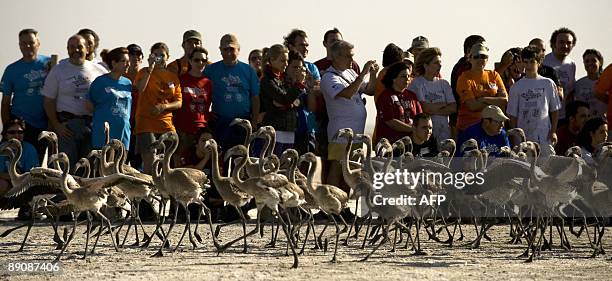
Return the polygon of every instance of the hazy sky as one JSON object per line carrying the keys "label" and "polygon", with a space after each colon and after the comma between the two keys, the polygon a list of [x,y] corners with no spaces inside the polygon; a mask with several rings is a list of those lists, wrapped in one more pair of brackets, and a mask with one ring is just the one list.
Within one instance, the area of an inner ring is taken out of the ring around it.
{"label": "hazy sky", "polygon": [[[485,37],[490,50],[489,69],[504,51],[512,47],[524,47],[533,37],[539,37],[548,42],[552,31],[563,26],[570,28],[577,34],[577,44],[571,55],[578,64],[577,79],[585,75],[581,57],[585,49],[594,48],[601,51],[608,65],[612,60],[612,20],[609,14],[612,9],[612,1],[601,0],[591,1],[560,0],[552,1],[515,0],[511,1],[405,1],[398,0],[376,1],[324,1],[320,0],[298,1],[275,0],[265,1],[240,0],[226,1],[164,1],[152,0],[106,1],[72,0],[51,1],[45,0],[15,1],[1,0],[0,8],[4,15],[0,19],[0,71],[21,56],[18,47],[17,33],[24,28],[36,28],[40,33],[42,54],[58,54],[60,58],[66,57],[66,42],[69,36],[84,27],[94,29],[101,37],[100,50],[137,43],[147,51],[154,42],[162,41],[169,45],[172,59],[182,56],[181,41],[183,32],[188,29],[197,29],[202,33],[205,47],[209,50],[211,60],[220,60],[219,38],[226,33],[236,33],[241,43],[241,60],[246,61],[249,50],[283,42],[281,38],[293,28],[304,29],[310,37],[310,51],[307,60],[315,61],[326,55],[321,42],[324,31],[334,27],[339,28],[347,41],[355,44],[356,59],[361,65],[368,59],[382,60],[382,51],[387,44],[392,42],[407,50],[413,38],[421,34],[428,38],[431,46],[439,47],[443,54],[442,75],[448,78],[453,65],[462,54],[463,39],[470,34],[479,34]],[[375,113],[372,101],[368,105],[368,127],[373,125]]]}

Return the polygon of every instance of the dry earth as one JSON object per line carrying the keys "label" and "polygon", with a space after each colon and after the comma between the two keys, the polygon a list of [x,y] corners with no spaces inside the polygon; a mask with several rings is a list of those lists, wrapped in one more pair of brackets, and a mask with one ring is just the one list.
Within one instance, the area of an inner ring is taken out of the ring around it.
{"label": "dry earth", "polygon": [[[292,257],[284,255],[286,243],[279,240],[275,249],[263,247],[269,240],[269,228],[266,227],[266,234],[263,239],[256,235],[250,239],[250,253],[241,254],[242,244],[238,243],[226,252],[218,255],[213,249],[208,228],[202,229],[203,241],[195,251],[189,246],[184,246],[175,253],[166,252],[165,256],[160,258],[150,257],[161,243],[155,239],[151,248],[143,249],[127,247],[116,253],[108,236],[102,237],[95,254],[84,260],[79,258],[83,253],[85,238],[85,226],[79,226],[75,239],[70,245],[62,261],[62,273],[54,275],[49,273],[37,274],[8,274],[7,262],[51,262],[58,252],[52,243],[52,228],[43,224],[33,228],[25,250],[20,253],[9,253],[18,248],[26,229],[21,229],[4,238],[0,238],[0,280],[242,280],[476,280],[612,280],[612,263],[609,254],[592,259],[588,258],[591,252],[585,235],[579,238],[571,237],[573,248],[569,253],[557,246],[551,251],[544,251],[535,262],[527,263],[517,257],[525,248],[525,244],[513,245],[508,244],[508,226],[501,225],[491,228],[492,242],[484,241],[479,249],[473,250],[458,244],[451,248],[430,240],[421,242],[426,256],[414,256],[410,250],[402,249],[403,242],[393,254],[390,245],[384,246],[367,262],[358,262],[373,248],[359,249],[361,243],[352,240],[349,247],[340,246],[338,252],[338,263],[329,263],[334,245],[330,243],[330,251],[312,250],[313,244],[309,241],[305,255],[299,256],[299,269],[291,269]],[[221,237],[225,242],[242,234],[242,228],[237,225],[222,230]],[[0,221],[0,233],[19,223],[3,217]],[[177,225],[171,239],[176,244],[182,225]],[[467,238],[475,237],[472,226],[465,226]],[[612,245],[610,236],[605,234],[604,247]],[[149,224],[146,229],[151,232],[154,226]],[[317,225],[317,231],[321,231],[322,225]],[[328,230],[327,234],[332,235],[333,231]],[[249,224],[248,230],[255,224]]]}

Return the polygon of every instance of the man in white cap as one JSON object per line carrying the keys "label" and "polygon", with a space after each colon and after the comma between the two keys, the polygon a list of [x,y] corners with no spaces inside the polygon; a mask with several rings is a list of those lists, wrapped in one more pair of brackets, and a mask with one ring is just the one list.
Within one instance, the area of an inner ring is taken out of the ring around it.
{"label": "man in white cap", "polygon": [[[458,145],[462,145],[466,141],[470,139],[474,139],[478,142],[479,148],[485,148],[491,156],[499,156],[500,150],[501,147],[506,146],[510,147],[509,139],[505,130],[504,129],[504,122],[509,119],[498,106],[493,105],[489,105],[483,109],[481,113],[481,121],[469,127],[464,133],[459,140]],[[460,151],[458,156],[462,156]]]}
{"label": "man in white cap", "polygon": [[259,91],[260,87],[259,83],[259,79],[255,71],[249,64],[239,61],[240,45],[236,36],[232,34],[226,34],[221,38],[219,47],[223,59],[205,68],[204,73],[213,82],[213,88],[211,118],[212,128],[222,147],[226,149],[243,142],[244,130],[232,130],[229,125],[235,118],[250,119],[254,128],[257,123],[257,119],[260,109]]}

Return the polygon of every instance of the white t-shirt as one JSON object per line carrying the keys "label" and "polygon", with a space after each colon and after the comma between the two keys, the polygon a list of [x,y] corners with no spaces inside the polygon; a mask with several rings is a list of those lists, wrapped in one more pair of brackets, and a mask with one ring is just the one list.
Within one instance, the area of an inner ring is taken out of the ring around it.
{"label": "white t-shirt", "polygon": [[523,129],[528,140],[537,142],[543,145],[549,143],[548,137],[551,127],[550,112],[558,111],[561,106],[556,87],[552,80],[539,75],[532,79],[525,77],[513,84],[510,89],[507,110],[508,115],[512,116],[517,118],[517,126]]}
{"label": "white t-shirt", "polygon": [[[342,91],[357,79],[358,74],[353,70],[349,69],[340,72],[332,66],[326,71],[321,80],[320,88],[323,94],[326,105],[329,122],[327,128],[329,142],[332,142],[332,139],[339,129],[346,128],[351,128],[355,134],[363,134],[365,128],[365,124],[367,116],[366,108],[362,100],[362,95],[363,91],[367,85],[364,81],[358,91],[349,99],[337,96]],[[338,142],[345,143],[346,139],[340,139],[333,142]]]}
{"label": "white t-shirt", "polygon": [[[419,101],[424,104],[431,103],[452,103],[456,102],[452,93],[452,89],[448,81],[436,77],[433,81],[429,81],[422,76],[419,76],[413,80],[409,87],[409,90],[415,93]],[[432,115],[433,135],[437,140],[444,140],[451,137],[451,133],[449,123],[449,115]]]}
{"label": "white t-shirt", "polygon": [[607,104],[602,102],[594,96],[593,89],[595,84],[598,80],[591,80],[586,76],[576,81],[575,94],[575,99],[583,101],[589,104],[592,117],[603,117],[607,112]]}
{"label": "white t-shirt", "polygon": [[[558,60],[553,53],[549,53],[544,57],[543,65],[549,66],[555,70],[559,78],[559,81],[562,86],[564,90],[564,97],[567,97],[571,92],[575,90],[576,77],[576,64],[569,56],[565,57],[563,61]],[[561,110],[559,113],[559,118],[561,119],[565,118],[565,107],[563,102]]]}
{"label": "white t-shirt", "polygon": [[74,65],[67,59],[62,61],[51,69],[45,81],[42,91],[42,96],[56,100],[57,112],[65,111],[77,115],[91,115],[92,113],[86,110],[85,105],[86,97],[91,83],[99,76],[107,73],[108,71],[98,64],[87,61],[82,65]]}
{"label": "white t-shirt", "polygon": [[276,141],[277,143],[288,144],[293,144],[295,141],[295,132],[291,131],[276,131]]}

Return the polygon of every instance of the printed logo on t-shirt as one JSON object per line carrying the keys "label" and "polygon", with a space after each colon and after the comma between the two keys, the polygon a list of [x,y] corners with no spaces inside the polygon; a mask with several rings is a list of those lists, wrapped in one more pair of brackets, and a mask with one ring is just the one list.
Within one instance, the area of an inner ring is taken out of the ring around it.
{"label": "printed logo on t-shirt", "polygon": [[111,107],[111,114],[114,116],[124,117],[128,116],[128,98],[131,97],[131,92],[118,90],[110,86],[104,88],[105,92],[114,96],[117,98],[116,102]]}
{"label": "printed logo on t-shirt", "polygon": [[432,92],[428,90],[425,90],[425,92],[424,97],[427,102],[431,103],[440,102],[444,102],[444,99],[442,94],[438,94],[437,92]]}
{"label": "printed logo on t-shirt", "polygon": [[488,83],[489,88],[493,90],[497,90],[498,88],[498,87],[495,82],[492,82]]}
{"label": "printed logo on t-shirt", "polygon": [[555,69],[557,70],[557,76],[558,74],[560,84],[564,87],[566,87],[569,82],[570,78],[569,78],[570,76],[568,72],[564,70],[559,67],[559,68]]}
{"label": "printed logo on t-shirt", "polygon": [[189,106],[191,112],[205,113],[205,105],[207,92],[203,89],[191,87],[186,87],[182,90],[186,93],[190,95],[191,99]]}
{"label": "printed logo on t-shirt", "polygon": [[489,154],[497,154],[499,151],[499,149],[497,145],[495,144],[487,143],[483,141],[482,143],[481,141],[480,147],[484,148]]}
{"label": "printed logo on t-shirt", "polygon": [[230,74],[228,76],[221,79],[225,84],[225,89],[224,100],[229,103],[234,101],[239,103],[245,100],[241,92],[244,86],[239,76],[235,76]]}
{"label": "printed logo on t-shirt", "polygon": [[523,112],[524,117],[528,117],[528,113],[531,109],[533,117],[539,117],[540,113],[539,106],[539,101],[543,98],[544,94],[544,88],[533,88],[526,90],[528,91],[520,94],[520,95],[523,100],[520,106]]}
{"label": "printed logo on t-shirt", "polygon": [[[71,78],[73,82],[70,82],[74,85],[75,89],[74,92],[78,94],[86,94],[89,90],[90,81],[88,77],[83,76],[79,75],[76,75]],[[75,95],[74,98],[78,100],[83,100],[85,97],[81,95]]]}
{"label": "printed logo on t-shirt", "polygon": [[85,85],[88,85],[90,82],[88,78],[80,75],[76,75],[72,77],[71,76],[72,82],[72,83],[75,87],[76,88],[80,88]]}
{"label": "printed logo on t-shirt", "polygon": [[576,100],[580,100],[583,101],[588,102],[591,97],[593,96],[592,93],[592,88],[587,87],[584,87],[577,89],[576,96]]}
{"label": "printed logo on t-shirt", "polygon": [[[42,96],[41,90],[44,84],[44,80],[39,80],[41,81],[34,81],[29,83],[28,88],[26,91],[26,96],[33,96],[35,95]],[[1,89],[1,85],[0,87]]]}
{"label": "printed logo on t-shirt", "polygon": [[31,82],[36,80],[45,78],[47,76],[47,72],[44,70],[30,70],[30,72],[23,75],[23,78]]}
{"label": "printed logo on t-shirt", "polygon": [[406,100],[402,99],[403,100],[399,100],[399,105],[400,115],[403,116],[404,120],[403,121],[410,125],[413,123],[412,120],[412,104],[410,100]]}

